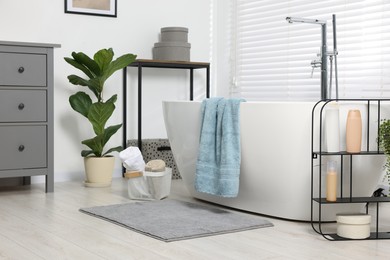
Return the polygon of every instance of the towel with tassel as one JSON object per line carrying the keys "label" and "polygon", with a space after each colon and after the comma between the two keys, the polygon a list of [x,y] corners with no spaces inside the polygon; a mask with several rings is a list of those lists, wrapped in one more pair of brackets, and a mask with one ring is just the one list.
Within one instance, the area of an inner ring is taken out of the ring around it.
{"label": "towel with tassel", "polygon": [[240,103],[244,101],[243,99],[210,98],[202,101],[201,114],[202,119],[200,140],[195,180],[195,189],[199,192],[207,193],[224,197],[237,197],[239,188],[239,179],[241,158],[240,139],[240,125],[239,121],[240,109]]}

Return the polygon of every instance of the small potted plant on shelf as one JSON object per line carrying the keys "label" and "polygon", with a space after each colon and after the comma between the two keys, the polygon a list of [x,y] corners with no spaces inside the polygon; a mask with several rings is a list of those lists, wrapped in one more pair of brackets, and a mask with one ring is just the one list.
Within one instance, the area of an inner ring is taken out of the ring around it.
{"label": "small potted plant on shelf", "polygon": [[109,140],[120,128],[123,124],[118,124],[106,127],[106,123],[113,113],[115,109],[115,103],[117,99],[117,93],[107,99],[102,98],[106,80],[118,70],[122,69],[132,63],[135,59],[137,55],[129,54],[125,54],[114,60],[114,51],[110,48],[100,50],[94,54],[93,59],[82,52],[72,52],[71,57],[64,57],[65,61],[85,74],[88,78],[83,78],[73,74],[68,76],[68,79],[71,84],[80,86],[91,91],[94,97],[94,99],[84,91],[79,91],[68,98],[72,109],[84,116],[91,123],[95,136],[89,139],[83,140],[81,143],[90,149],[80,151],[81,155],[84,159],[86,177],[85,186],[98,187],[109,186],[111,183],[115,160],[115,157],[109,154],[113,152],[118,152],[122,150],[122,146],[117,146],[106,150],[105,146]]}
{"label": "small potted plant on shelf", "polygon": [[383,119],[380,125],[379,130],[379,135],[378,137],[380,146],[383,150],[386,156],[386,161],[385,165],[386,173],[384,178],[384,182],[386,182],[388,186],[388,191],[384,192],[387,194],[389,193],[390,185],[390,120],[388,119]]}

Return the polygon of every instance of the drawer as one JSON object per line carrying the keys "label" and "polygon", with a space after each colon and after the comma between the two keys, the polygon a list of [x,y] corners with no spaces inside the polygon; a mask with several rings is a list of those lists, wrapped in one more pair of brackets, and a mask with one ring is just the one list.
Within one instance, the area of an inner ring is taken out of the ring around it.
{"label": "drawer", "polygon": [[0,169],[5,170],[31,168],[42,168],[47,166],[47,139],[46,141],[47,131],[46,126],[33,125],[35,126],[0,126]]}
{"label": "drawer", "polygon": [[10,53],[0,53],[0,85],[5,86],[46,86],[46,55],[38,54]]}
{"label": "drawer", "polygon": [[46,90],[0,90],[0,122],[42,122],[46,121]]}

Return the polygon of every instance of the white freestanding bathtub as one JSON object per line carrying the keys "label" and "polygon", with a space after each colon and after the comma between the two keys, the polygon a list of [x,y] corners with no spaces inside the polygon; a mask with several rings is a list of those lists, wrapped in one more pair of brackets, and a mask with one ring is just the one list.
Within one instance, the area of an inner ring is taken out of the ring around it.
{"label": "white freestanding bathtub", "polygon": [[[185,101],[163,101],[163,111],[167,133],[175,160],[182,178],[191,195],[196,198],[234,208],[275,217],[293,220],[310,221],[311,189],[311,115],[314,102],[249,102],[241,103],[240,112],[241,140],[241,167],[239,193],[236,198],[223,198],[195,191],[194,182],[200,131],[200,112],[201,102]],[[364,177],[354,179],[354,193],[363,196],[371,195],[377,184],[382,172],[384,158],[367,156],[361,158],[354,159],[355,174]],[[335,220],[335,213],[362,211],[363,204],[338,204],[323,210],[322,220]],[[317,215],[316,208],[313,215]]]}

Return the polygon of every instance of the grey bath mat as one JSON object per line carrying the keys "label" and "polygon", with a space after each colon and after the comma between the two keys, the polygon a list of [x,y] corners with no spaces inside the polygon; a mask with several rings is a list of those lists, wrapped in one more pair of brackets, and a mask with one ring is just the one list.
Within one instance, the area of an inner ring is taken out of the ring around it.
{"label": "grey bath mat", "polygon": [[272,226],[274,225],[270,222],[256,216],[240,214],[219,209],[215,207],[201,205],[193,203],[165,199],[165,200],[145,202],[139,202],[79,209],[81,212],[95,216],[157,239],[167,242],[214,235]]}

